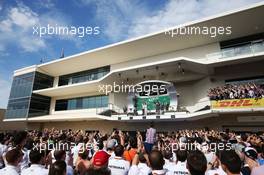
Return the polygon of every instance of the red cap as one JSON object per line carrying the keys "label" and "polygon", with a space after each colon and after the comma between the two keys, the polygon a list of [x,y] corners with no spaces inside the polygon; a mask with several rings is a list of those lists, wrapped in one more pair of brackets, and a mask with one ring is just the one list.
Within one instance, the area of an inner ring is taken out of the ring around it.
{"label": "red cap", "polygon": [[93,158],[93,165],[98,166],[103,166],[107,164],[108,162],[108,160],[110,156],[107,152],[103,151],[100,151],[96,152]]}

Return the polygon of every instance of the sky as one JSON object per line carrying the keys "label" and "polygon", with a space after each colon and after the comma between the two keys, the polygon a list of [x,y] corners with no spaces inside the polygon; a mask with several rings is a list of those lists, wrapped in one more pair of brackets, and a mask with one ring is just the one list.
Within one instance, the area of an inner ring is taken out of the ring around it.
{"label": "sky", "polygon": [[[205,17],[242,7],[258,2],[262,0],[162,0],[66,0],[0,0],[0,108],[6,108],[12,82],[12,76],[14,70],[36,64],[40,64],[41,60],[45,62],[57,59],[61,56],[62,48],[65,56],[68,56],[124,40],[154,32],[162,30],[180,24]],[[99,27],[100,34],[85,35],[83,38],[73,34],[53,35],[45,35],[41,37],[34,32],[34,28],[48,25],[52,26],[81,27]]]}

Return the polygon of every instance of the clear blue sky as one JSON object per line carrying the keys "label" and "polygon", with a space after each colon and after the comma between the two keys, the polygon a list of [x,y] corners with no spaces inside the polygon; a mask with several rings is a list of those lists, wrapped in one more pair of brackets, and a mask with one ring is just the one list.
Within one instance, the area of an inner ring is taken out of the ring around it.
{"label": "clear blue sky", "polygon": [[[142,35],[186,22],[248,5],[253,3],[260,2],[260,0],[197,0],[77,0],[6,0],[0,0],[0,108],[6,108],[12,80],[13,71],[17,69],[35,64],[39,64],[41,59],[48,60],[56,59],[60,56],[62,47],[64,49],[65,56],[67,56],[127,39],[133,37]],[[60,36],[56,35],[40,37],[33,34],[33,26],[44,26],[48,24],[62,26],[100,26],[100,35],[87,36],[80,38],[76,36]]]}

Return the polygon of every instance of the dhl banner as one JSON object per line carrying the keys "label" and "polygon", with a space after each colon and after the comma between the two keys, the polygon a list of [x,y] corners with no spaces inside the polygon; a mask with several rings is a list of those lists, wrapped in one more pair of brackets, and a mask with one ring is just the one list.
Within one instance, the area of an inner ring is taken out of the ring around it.
{"label": "dhl banner", "polygon": [[212,109],[229,108],[261,108],[261,107],[264,108],[264,98],[259,99],[251,98],[248,98],[244,99],[235,99],[225,100],[221,100],[215,101],[217,100],[211,101],[211,105]]}

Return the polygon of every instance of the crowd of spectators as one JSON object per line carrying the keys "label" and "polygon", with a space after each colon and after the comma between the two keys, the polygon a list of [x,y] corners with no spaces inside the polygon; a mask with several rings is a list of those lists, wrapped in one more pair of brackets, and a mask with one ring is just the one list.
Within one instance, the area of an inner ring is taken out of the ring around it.
{"label": "crowd of spectators", "polygon": [[223,86],[219,86],[214,88],[210,88],[208,92],[208,97],[209,95],[210,100],[219,100],[234,99],[253,98],[259,99],[264,97],[264,85],[262,84],[249,83],[246,83],[242,84],[227,84]]}
{"label": "crowd of spectators", "polygon": [[244,133],[240,134],[228,131],[223,132],[212,130],[182,130],[171,132],[158,133],[152,124],[144,133],[136,131],[134,132],[123,132],[120,130],[114,130],[111,134],[96,131],[92,132],[66,130],[48,129],[41,131],[25,131],[2,133],[0,135],[0,175],[70,175],[74,174],[83,175],[157,175],[205,175],[233,175],[237,174],[250,175],[264,175],[264,133]]}

